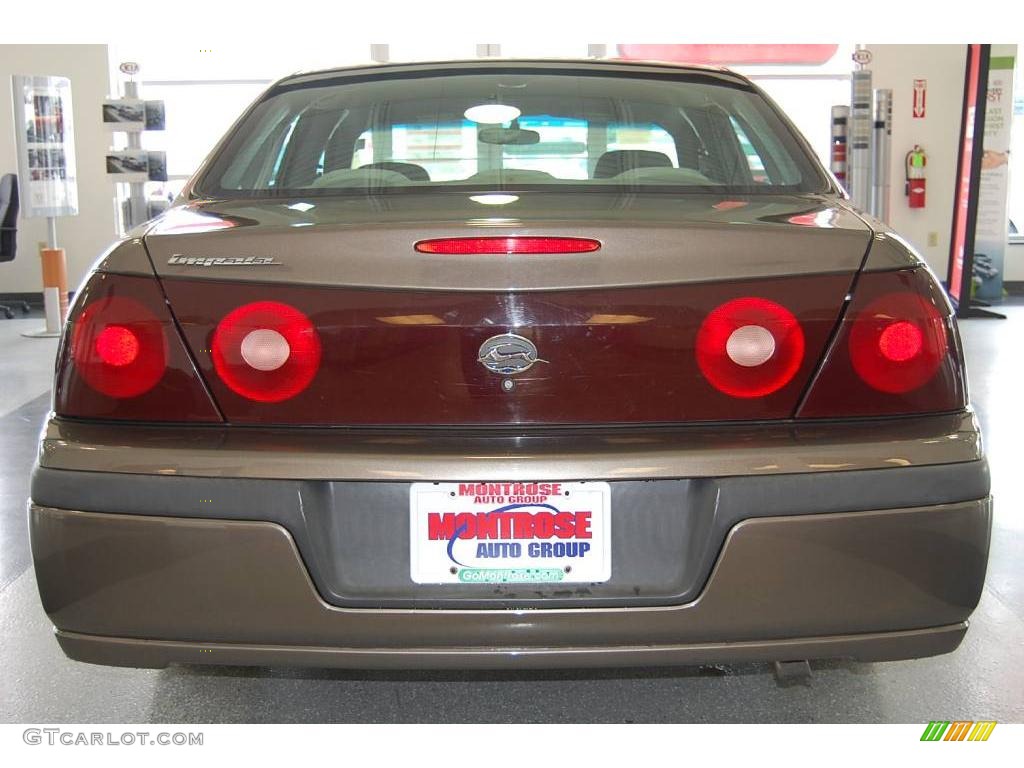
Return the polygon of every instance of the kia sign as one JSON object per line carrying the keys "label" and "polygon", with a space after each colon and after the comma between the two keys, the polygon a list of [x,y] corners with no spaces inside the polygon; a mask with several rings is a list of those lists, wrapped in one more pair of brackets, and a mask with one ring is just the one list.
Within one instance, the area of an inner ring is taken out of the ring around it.
{"label": "kia sign", "polygon": [[854,62],[860,66],[865,66],[871,63],[873,56],[871,52],[867,49],[857,49],[852,55],[851,57]]}

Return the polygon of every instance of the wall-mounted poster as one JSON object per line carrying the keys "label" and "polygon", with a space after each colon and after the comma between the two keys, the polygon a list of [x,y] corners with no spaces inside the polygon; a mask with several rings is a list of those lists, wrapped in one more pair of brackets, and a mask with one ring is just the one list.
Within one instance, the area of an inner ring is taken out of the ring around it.
{"label": "wall-mounted poster", "polygon": [[136,150],[108,150],[105,158],[106,172],[110,180],[116,182],[126,182],[167,181],[166,151]]}
{"label": "wall-mounted poster", "polygon": [[119,151],[109,150],[106,155],[106,172],[112,181],[119,182],[144,182],[149,180],[149,153],[144,150],[125,150]]}
{"label": "wall-mounted poster", "polygon": [[63,77],[37,76],[12,76],[18,161],[21,210],[24,217],[53,217],[78,214],[78,204],[70,79]]}
{"label": "wall-mounted poster", "polygon": [[1005,250],[1008,238],[1008,221],[1007,208],[1009,181],[1009,161],[1013,112],[1013,94],[1016,45],[993,44],[990,59],[984,129],[984,150],[982,155],[973,267],[977,298],[990,301],[1002,299]]}
{"label": "wall-mounted poster", "polygon": [[148,181],[168,181],[167,171],[166,152],[162,151],[151,151],[147,152],[148,174]]}
{"label": "wall-mounted poster", "polygon": [[144,102],[144,116],[145,130],[164,130],[166,125],[165,112],[165,103],[161,100],[148,100]]}
{"label": "wall-mounted poster", "polygon": [[106,99],[102,105],[102,114],[104,126],[111,132],[120,131],[142,131],[145,126],[145,102],[138,99]]}

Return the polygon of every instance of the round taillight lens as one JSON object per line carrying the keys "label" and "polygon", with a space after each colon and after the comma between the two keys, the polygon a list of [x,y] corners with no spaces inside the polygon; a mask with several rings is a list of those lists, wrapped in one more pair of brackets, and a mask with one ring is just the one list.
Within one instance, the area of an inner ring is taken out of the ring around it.
{"label": "round taillight lens", "polygon": [[697,334],[696,345],[697,362],[705,378],[718,390],[733,397],[746,398],[761,397],[775,392],[790,382],[802,363],[805,345],[803,332],[795,316],[786,308],[767,299],[756,297],[745,297],[732,300],[717,307],[706,317]]}
{"label": "round taillight lens", "polygon": [[948,338],[943,315],[927,298],[910,292],[884,294],[855,316],[850,334],[849,348],[853,367],[862,380],[876,390],[893,394],[901,394],[914,390],[928,382],[935,374],[948,352]]}
{"label": "round taillight lens", "polygon": [[260,402],[279,402],[294,397],[307,387],[319,369],[321,350],[319,337],[310,319],[296,308],[280,302],[262,301],[244,305],[232,311],[221,320],[214,333],[212,345],[213,362],[218,375],[232,391],[248,399]]}
{"label": "round taillight lens", "polygon": [[109,325],[100,333],[96,340],[96,350],[102,360],[109,365],[118,366],[130,365],[138,357],[140,346],[138,337],[131,329],[118,325]]}
{"label": "round taillight lens", "polygon": [[884,358],[894,362],[905,362],[912,359],[922,351],[923,345],[923,334],[915,324],[905,321],[899,321],[890,324],[883,330],[878,340],[879,350]]}
{"label": "round taillight lens", "polygon": [[105,395],[121,399],[139,396],[152,389],[163,376],[167,366],[167,345],[162,324],[158,318],[140,302],[121,296],[109,296],[93,302],[85,308],[75,322],[71,338],[71,353],[76,369],[89,386]]}

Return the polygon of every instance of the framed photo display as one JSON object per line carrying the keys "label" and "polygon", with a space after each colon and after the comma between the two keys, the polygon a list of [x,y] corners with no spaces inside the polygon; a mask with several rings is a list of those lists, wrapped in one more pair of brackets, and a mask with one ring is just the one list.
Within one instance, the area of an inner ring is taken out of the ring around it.
{"label": "framed photo display", "polygon": [[12,79],[21,205],[21,214],[26,217],[54,217],[78,214],[78,202],[72,108],[71,81],[67,77],[14,75]]}

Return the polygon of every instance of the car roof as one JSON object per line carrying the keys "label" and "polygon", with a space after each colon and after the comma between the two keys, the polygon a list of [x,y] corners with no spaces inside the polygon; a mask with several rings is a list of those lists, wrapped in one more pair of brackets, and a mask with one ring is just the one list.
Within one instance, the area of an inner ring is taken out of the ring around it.
{"label": "car roof", "polygon": [[632,72],[669,71],[673,72],[724,76],[737,82],[750,83],[747,78],[725,67],[651,60],[552,58],[514,58],[488,57],[484,58],[405,62],[369,63],[308,71],[299,71],[280,80],[274,85],[308,83],[353,75],[395,72],[421,72],[427,70],[443,69],[447,70],[464,68],[469,71],[479,69],[509,66],[539,69],[560,69]]}

